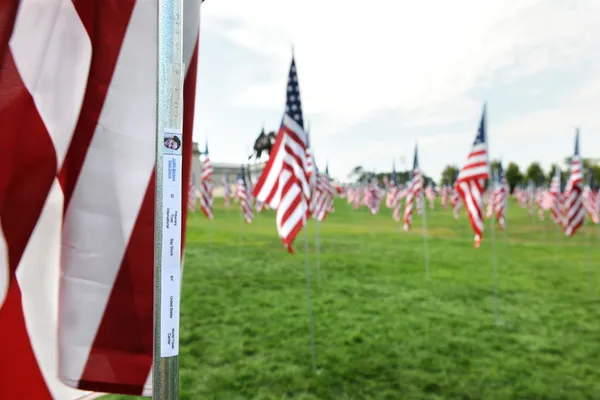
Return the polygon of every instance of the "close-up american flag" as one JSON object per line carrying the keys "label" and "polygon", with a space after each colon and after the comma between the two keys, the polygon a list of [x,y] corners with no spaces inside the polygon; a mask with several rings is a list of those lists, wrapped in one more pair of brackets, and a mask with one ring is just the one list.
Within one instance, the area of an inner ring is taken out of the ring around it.
{"label": "close-up american flag", "polygon": [[[9,262],[0,264],[0,273],[8,276],[7,286],[0,288],[0,359],[10,362],[10,368],[1,368],[0,389],[1,399],[75,399],[92,391],[150,395],[153,343],[153,270],[157,96],[158,3],[154,0],[119,1],[115,0],[47,1],[9,1],[0,6],[0,42],[2,69],[0,85],[3,101],[1,111],[3,130],[0,141],[5,152],[0,162],[1,246]],[[182,239],[185,231],[188,196],[184,193],[190,177],[200,14],[198,1],[184,2],[183,61],[185,68],[183,99],[183,154]]]}

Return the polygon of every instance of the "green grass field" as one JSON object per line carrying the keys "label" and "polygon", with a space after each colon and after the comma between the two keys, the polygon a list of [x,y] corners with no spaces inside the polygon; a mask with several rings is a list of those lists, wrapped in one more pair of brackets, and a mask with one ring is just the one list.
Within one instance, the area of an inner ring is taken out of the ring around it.
{"label": "green grass field", "polygon": [[259,214],[252,225],[242,225],[237,203],[226,211],[219,198],[214,221],[207,221],[200,212],[190,216],[185,257],[180,346],[180,399],[566,399],[570,400],[600,398],[600,323],[598,275],[599,246],[598,229],[589,226],[572,238],[561,237],[548,215],[544,223],[510,202],[508,214],[508,233],[496,232],[500,325],[495,324],[492,249],[488,223],[481,248],[473,250],[473,236],[463,209],[457,223],[449,210],[427,210],[431,278],[426,280],[420,215],[414,217],[413,230],[404,233],[391,218],[391,210],[382,207],[380,214],[372,217],[364,207],[357,211],[341,200],[336,203],[336,210],[320,227],[320,270],[315,269],[315,224],[311,221],[308,230],[313,311],[315,323],[317,374],[311,371],[303,233],[295,240],[296,255],[286,253],[277,235],[273,211]]}

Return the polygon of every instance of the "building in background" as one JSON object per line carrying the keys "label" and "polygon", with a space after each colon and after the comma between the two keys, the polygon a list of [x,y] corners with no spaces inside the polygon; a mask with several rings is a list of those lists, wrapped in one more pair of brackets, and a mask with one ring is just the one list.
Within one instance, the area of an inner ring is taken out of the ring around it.
{"label": "building in background", "polygon": [[[213,195],[216,197],[222,197],[224,193],[223,177],[228,174],[230,184],[235,184],[236,178],[242,164],[230,163],[220,163],[211,158],[213,170],[213,174],[214,190]],[[198,142],[193,142],[192,174],[191,175],[196,187],[198,187],[200,182],[200,178],[202,170],[201,153]],[[250,173],[253,185],[256,183],[266,164],[266,162],[262,163],[255,163],[247,164],[250,168]]]}

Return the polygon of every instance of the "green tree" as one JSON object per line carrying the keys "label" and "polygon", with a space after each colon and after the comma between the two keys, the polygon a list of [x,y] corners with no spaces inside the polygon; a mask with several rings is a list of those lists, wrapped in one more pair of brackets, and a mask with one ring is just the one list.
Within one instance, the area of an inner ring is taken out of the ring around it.
{"label": "green tree", "polygon": [[458,175],[459,170],[457,166],[453,165],[447,165],[443,171],[441,177],[441,179],[440,184],[443,185],[447,183],[451,185],[455,185],[454,184]]}
{"label": "green tree", "polygon": [[511,194],[517,184],[523,183],[523,175],[520,170],[518,165],[512,162],[508,164],[508,165],[505,171],[505,177],[509,185]]}
{"label": "green tree", "polygon": [[348,178],[351,179],[360,180],[364,172],[364,168],[363,167],[359,165],[360,166],[355,166],[352,170],[348,175]]}
{"label": "green tree", "polygon": [[541,185],[545,183],[545,175],[543,170],[538,162],[532,162],[527,169],[525,177],[527,182],[532,181],[536,185]]}

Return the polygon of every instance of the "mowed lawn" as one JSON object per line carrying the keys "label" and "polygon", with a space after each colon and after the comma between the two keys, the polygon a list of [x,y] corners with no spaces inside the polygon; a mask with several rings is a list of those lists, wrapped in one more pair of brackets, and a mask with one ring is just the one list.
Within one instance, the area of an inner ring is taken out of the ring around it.
{"label": "mowed lawn", "polygon": [[320,248],[320,269],[316,268],[315,223],[311,220],[308,231],[311,283],[318,370],[314,375],[311,366],[303,232],[294,243],[296,255],[287,254],[277,236],[274,211],[260,213],[251,225],[242,224],[238,204],[226,210],[218,198],[214,221],[207,221],[199,211],[189,218],[182,299],[180,351],[180,399],[566,399],[570,400],[600,398],[600,244],[598,227],[587,227],[573,238],[562,237],[548,216],[543,223],[510,201],[507,234],[496,231],[495,242],[498,271],[500,325],[495,321],[491,234],[488,221],[481,248],[473,249],[473,236],[463,208],[459,222],[453,220],[451,210],[427,210],[430,279],[426,279],[421,216],[414,215],[413,230],[404,233],[391,218],[391,211],[383,206],[378,216],[371,216],[365,208],[354,210],[342,200],[336,201],[336,211],[319,226]]}

